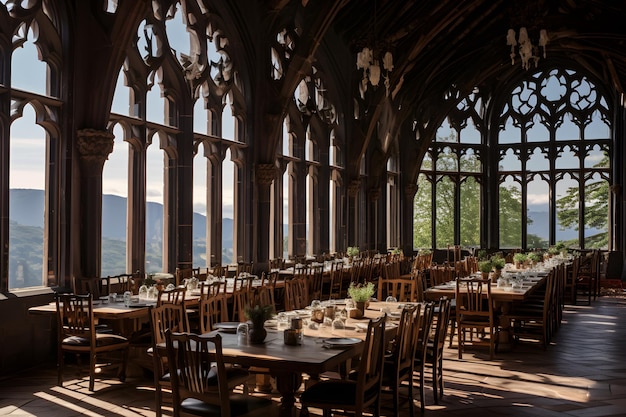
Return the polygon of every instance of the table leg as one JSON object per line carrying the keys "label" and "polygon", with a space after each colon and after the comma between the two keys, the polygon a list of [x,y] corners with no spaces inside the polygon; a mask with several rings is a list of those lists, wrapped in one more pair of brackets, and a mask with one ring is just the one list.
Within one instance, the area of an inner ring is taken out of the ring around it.
{"label": "table leg", "polygon": [[296,416],[295,398],[295,394],[302,381],[302,376],[300,373],[286,372],[287,373],[278,372],[273,374],[276,379],[276,385],[277,389],[281,395],[281,405],[280,416]]}

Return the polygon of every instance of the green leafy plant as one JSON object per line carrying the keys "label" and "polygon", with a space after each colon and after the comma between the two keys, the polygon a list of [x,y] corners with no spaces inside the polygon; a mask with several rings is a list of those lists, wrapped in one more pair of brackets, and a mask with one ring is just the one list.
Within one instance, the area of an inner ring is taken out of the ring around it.
{"label": "green leafy plant", "polygon": [[503,269],[504,268],[506,264],[506,260],[503,258],[499,256],[495,256],[491,258],[491,262],[494,269],[499,270]]}
{"label": "green leafy plant", "polygon": [[539,253],[536,252],[532,252],[528,254],[528,259],[533,262],[539,262],[543,259],[543,255]]}
{"label": "green leafy plant", "polygon": [[363,284],[355,284],[354,282],[350,284],[347,292],[350,298],[356,302],[364,302],[368,301],[373,296],[374,292],[374,283],[370,282]]}
{"label": "green leafy plant", "polygon": [[477,253],[477,258],[480,260],[484,260],[488,259],[487,251],[484,249],[480,249]]}
{"label": "green leafy plant", "polygon": [[347,256],[352,257],[358,256],[360,252],[358,247],[353,247],[351,246],[347,248],[346,251]]}
{"label": "green leafy plant", "polygon": [[514,262],[519,263],[524,263],[528,258],[529,257],[525,254],[520,252],[516,253],[515,253],[513,257]]}
{"label": "green leafy plant", "polygon": [[481,272],[486,273],[492,272],[491,271],[493,267],[492,262],[489,260],[486,260],[478,262],[478,268]]}
{"label": "green leafy plant", "polygon": [[253,307],[249,307],[244,310],[244,313],[247,319],[253,322],[263,322],[269,319],[273,316],[274,312],[274,306],[270,305],[265,305],[261,306],[257,304]]}

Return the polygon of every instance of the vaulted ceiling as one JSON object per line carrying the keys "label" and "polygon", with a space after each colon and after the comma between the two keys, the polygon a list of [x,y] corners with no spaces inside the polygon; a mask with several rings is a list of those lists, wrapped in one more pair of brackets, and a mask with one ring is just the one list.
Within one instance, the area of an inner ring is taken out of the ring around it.
{"label": "vaulted ceiling", "polygon": [[533,44],[537,45],[540,29],[546,29],[548,37],[545,59],[538,60],[539,67],[556,63],[581,66],[621,94],[626,83],[626,27],[623,23],[626,17],[626,2],[605,0],[428,0],[350,0],[338,13],[332,24],[333,30],[341,36],[354,52],[373,38],[379,45],[387,45],[393,51],[395,68],[392,74],[392,86],[402,81],[401,92],[404,104],[427,98],[428,92],[439,94],[453,84],[464,91],[494,78],[505,79],[523,72],[518,54],[512,66],[510,57],[511,47],[506,43],[507,31],[513,28],[518,35],[520,27],[526,27]]}

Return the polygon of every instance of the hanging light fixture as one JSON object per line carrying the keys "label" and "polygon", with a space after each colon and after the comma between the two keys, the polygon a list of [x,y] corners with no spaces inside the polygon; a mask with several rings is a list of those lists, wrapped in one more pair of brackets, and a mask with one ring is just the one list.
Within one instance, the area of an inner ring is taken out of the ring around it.
{"label": "hanging light fixture", "polygon": [[[369,83],[376,88],[380,83],[381,75],[384,79],[384,83],[386,90],[386,95],[389,96],[390,80],[390,75],[394,68],[393,61],[393,54],[387,47],[380,47],[374,38],[370,45],[364,47],[357,54],[356,63],[357,69],[362,70],[363,77],[359,87],[361,97],[363,99]],[[376,2],[374,8],[374,18],[373,33],[376,34],[377,12]],[[381,68],[381,59],[382,61],[382,71]]]}
{"label": "hanging light fixture", "polygon": [[540,29],[539,35],[538,46],[533,45],[528,35],[526,27],[521,27],[519,31],[519,36],[516,41],[516,33],[514,29],[509,29],[507,33],[507,43],[511,48],[510,58],[513,66],[515,62],[516,53],[515,48],[519,44],[518,51],[522,64],[522,68],[528,70],[532,62],[534,62],[536,68],[539,60],[539,49],[541,48],[544,60],[546,57],[546,46],[548,42],[548,37],[546,29]]}

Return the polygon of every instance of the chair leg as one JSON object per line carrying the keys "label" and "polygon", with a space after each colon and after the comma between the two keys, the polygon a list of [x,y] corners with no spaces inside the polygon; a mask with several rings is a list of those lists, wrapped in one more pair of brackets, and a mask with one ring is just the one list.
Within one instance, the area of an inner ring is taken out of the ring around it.
{"label": "chair leg", "polygon": [[62,386],[63,384],[63,378],[64,358],[64,354],[61,348],[59,346],[58,350],[57,359],[57,385]]}
{"label": "chair leg", "polygon": [[444,388],[443,379],[443,356],[439,356],[437,363],[438,372],[439,388],[440,397],[443,397],[443,386]]}
{"label": "chair leg", "polygon": [[94,353],[90,353],[90,362],[89,367],[90,365],[89,374],[89,391],[94,391],[95,381],[95,374],[97,361],[96,360],[96,354]]}
{"label": "chair leg", "polygon": [[433,362],[432,365],[432,380],[433,396],[434,402],[437,406],[439,404],[438,385],[437,381],[438,379],[438,372],[437,367],[435,362]]}

